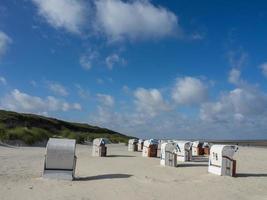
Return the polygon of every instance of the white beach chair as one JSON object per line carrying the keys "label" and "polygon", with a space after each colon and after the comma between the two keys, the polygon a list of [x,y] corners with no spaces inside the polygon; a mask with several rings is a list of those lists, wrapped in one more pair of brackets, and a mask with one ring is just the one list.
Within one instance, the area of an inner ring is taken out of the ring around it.
{"label": "white beach chair", "polygon": [[176,155],[177,149],[177,145],[175,143],[171,142],[161,143],[161,157],[160,164],[163,166],[167,166],[176,167],[177,165],[177,153]]}
{"label": "white beach chair", "polygon": [[142,156],[145,157],[157,157],[157,156],[158,140],[152,139],[148,139],[150,140],[145,140],[144,143],[142,152]]}
{"label": "white beach chair", "polygon": [[198,141],[194,141],[192,144],[192,156],[195,156],[204,155],[204,152],[203,143]]}
{"label": "white beach chair", "polygon": [[73,180],[75,174],[76,160],[75,150],[76,146],[76,140],[72,139],[62,139],[50,138],[48,141],[46,149],[46,153],[45,158],[43,176],[45,178],[58,179],[69,180]]}
{"label": "white beach chair", "polygon": [[143,139],[139,139],[138,142],[138,151],[142,151],[143,150],[144,140]]}
{"label": "white beach chair", "polygon": [[177,161],[184,162],[191,161],[192,159],[192,143],[189,141],[174,141],[177,145]]}
{"label": "white beach chair", "polygon": [[107,149],[106,144],[109,143],[110,143],[108,139],[104,138],[96,138],[93,140],[92,155],[92,156],[99,157],[105,157],[107,154]]}
{"label": "white beach chair", "polygon": [[218,175],[225,176],[235,176],[236,174],[236,160],[233,159],[233,157],[235,153],[238,149],[238,147],[234,145],[212,145],[211,149],[210,150],[209,163],[208,172],[211,173]]}
{"label": "white beach chair", "polygon": [[138,149],[138,140],[136,139],[130,139],[128,142],[128,151],[137,151]]}

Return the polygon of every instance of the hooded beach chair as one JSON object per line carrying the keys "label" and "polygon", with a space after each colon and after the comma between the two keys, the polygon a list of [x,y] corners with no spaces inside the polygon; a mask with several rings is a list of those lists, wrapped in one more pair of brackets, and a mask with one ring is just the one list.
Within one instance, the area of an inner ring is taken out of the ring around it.
{"label": "hooded beach chair", "polygon": [[158,140],[152,139],[148,140],[146,140],[145,139],[143,148],[142,152],[142,156],[145,157],[157,157],[157,156]]}
{"label": "hooded beach chair", "polygon": [[144,140],[143,139],[139,139],[138,142],[138,151],[142,151],[143,150]]}
{"label": "hooded beach chair", "polygon": [[199,141],[194,141],[192,145],[192,156],[195,156],[204,155],[204,152],[203,143]]}
{"label": "hooded beach chair", "polygon": [[210,154],[210,147],[211,145],[209,143],[205,142],[204,143],[202,147],[204,150],[204,155],[205,155],[209,156]]}
{"label": "hooded beach chair", "polygon": [[46,153],[45,158],[43,176],[45,178],[60,179],[67,180],[73,180],[75,174],[76,160],[75,150],[76,148],[76,140],[72,139],[64,139],[50,138],[48,141],[46,149]]}
{"label": "hooded beach chair", "polygon": [[235,153],[238,149],[238,147],[234,145],[212,145],[211,149],[210,150],[209,163],[208,172],[211,173],[218,175],[225,176],[235,176],[236,174],[236,160],[233,159],[233,157]]}
{"label": "hooded beach chair", "polygon": [[93,140],[92,156],[101,157],[105,157],[107,154],[107,149],[106,144],[109,143],[110,143],[108,139],[104,138],[97,138]]}
{"label": "hooded beach chair", "polygon": [[162,143],[161,148],[161,154],[160,159],[161,157],[160,164],[163,166],[167,166],[176,167],[177,165],[177,153],[176,155],[177,149],[177,145],[173,142],[165,142],[167,143]]}
{"label": "hooded beach chair", "polygon": [[192,151],[191,146],[192,148],[192,143],[189,141],[175,141],[175,142],[177,146],[177,161],[184,162],[191,161],[192,159]]}
{"label": "hooded beach chair", "polygon": [[138,140],[136,139],[130,139],[128,142],[128,151],[137,151],[138,149]]}

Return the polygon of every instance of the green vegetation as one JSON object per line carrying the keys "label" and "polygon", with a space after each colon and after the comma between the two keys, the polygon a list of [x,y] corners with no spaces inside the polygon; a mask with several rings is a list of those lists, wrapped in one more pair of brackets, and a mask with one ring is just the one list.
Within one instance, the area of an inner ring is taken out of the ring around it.
{"label": "green vegetation", "polygon": [[49,137],[68,138],[77,140],[77,143],[83,143],[86,141],[91,141],[95,138],[99,137],[103,137],[108,138],[111,142],[115,143],[122,142],[127,143],[130,137],[108,129],[102,128],[96,126],[92,126],[87,124],[75,123],[68,122],[52,118],[31,114],[25,114],[13,112],[8,111],[0,110],[0,141],[20,140],[24,142],[29,145],[48,140]]}

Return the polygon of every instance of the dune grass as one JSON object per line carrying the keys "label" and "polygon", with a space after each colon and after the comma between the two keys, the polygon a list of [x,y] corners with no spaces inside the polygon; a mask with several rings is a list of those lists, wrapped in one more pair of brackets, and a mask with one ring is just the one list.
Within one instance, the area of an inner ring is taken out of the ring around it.
{"label": "dune grass", "polygon": [[76,139],[77,143],[83,143],[86,141],[91,141],[95,138],[99,137],[103,137],[108,138],[111,142],[116,143],[120,142],[127,143],[130,137],[108,129],[102,128],[96,126],[92,126],[87,124],[73,123],[46,117],[37,115],[29,114],[23,114],[19,113],[0,110],[0,141],[20,140],[29,145],[32,145],[38,142],[46,141],[51,137],[63,138]]}

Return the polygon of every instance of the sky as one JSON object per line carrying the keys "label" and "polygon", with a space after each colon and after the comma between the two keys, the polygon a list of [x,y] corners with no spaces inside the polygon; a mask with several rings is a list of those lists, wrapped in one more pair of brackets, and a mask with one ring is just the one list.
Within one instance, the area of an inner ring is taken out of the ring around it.
{"label": "sky", "polygon": [[237,1],[209,0],[203,1],[171,0],[18,0],[0,0],[0,109],[44,115],[70,121],[81,122],[108,128],[126,134],[143,138],[210,139],[267,139],[267,3],[263,1]]}

